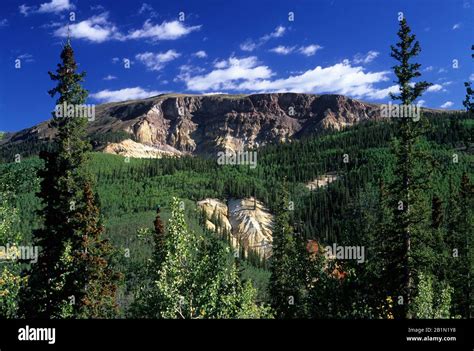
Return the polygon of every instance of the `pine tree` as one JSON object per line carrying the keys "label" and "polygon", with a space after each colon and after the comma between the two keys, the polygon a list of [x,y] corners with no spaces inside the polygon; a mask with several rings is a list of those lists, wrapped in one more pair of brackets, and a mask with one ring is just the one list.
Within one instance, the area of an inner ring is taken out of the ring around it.
{"label": "pine tree", "polygon": [[[472,87],[471,82],[466,82],[464,83],[466,90],[466,94],[464,102],[463,100],[463,105],[466,109],[468,112],[473,113],[474,111],[474,89],[472,89]],[[474,45],[472,45],[471,50],[474,50]],[[474,54],[471,54],[472,58],[474,58]]]}
{"label": "pine tree", "polygon": [[[426,121],[423,117],[418,121],[408,116],[396,118],[395,127],[396,140],[394,145],[396,158],[393,182],[390,187],[390,201],[389,206],[392,212],[392,219],[388,233],[391,243],[388,248],[391,252],[387,255],[393,258],[386,270],[389,280],[394,283],[387,288],[392,290],[392,296],[403,297],[403,303],[396,310],[394,315],[410,318],[411,314],[409,309],[414,287],[415,268],[420,266],[422,257],[416,257],[413,245],[422,245],[426,241],[423,237],[426,233],[426,222],[427,210],[423,193],[429,183],[425,176],[427,170],[422,168],[419,164],[426,159],[419,141],[423,132]],[[399,100],[403,106],[411,106],[431,84],[424,81],[412,82],[413,79],[421,76],[419,70],[421,65],[417,63],[410,63],[411,59],[419,54],[421,49],[404,17],[400,22],[400,28],[398,32],[399,41],[395,46],[391,46],[391,56],[400,63],[393,67],[400,93],[391,95],[392,100]]]}
{"label": "pine tree", "polygon": [[466,89],[466,94],[464,102],[463,100],[463,106],[467,109],[465,110],[472,113],[473,111],[474,113],[474,89],[472,89],[471,82],[465,82],[464,85]]}
{"label": "pine tree", "polygon": [[154,243],[155,247],[154,252],[154,260],[159,267],[165,256],[165,246],[164,248],[165,240],[165,228],[160,216],[161,209],[158,206],[156,212],[156,217],[154,223],[154,227],[155,231],[154,236]]}
{"label": "pine tree", "polygon": [[82,243],[83,249],[75,258],[76,266],[75,274],[78,280],[83,279],[83,276],[87,277],[85,289],[80,305],[78,313],[78,317],[89,318],[112,318],[118,314],[118,307],[116,303],[117,283],[121,277],[118,273],[116,273],[111,265],[110,259],[113,253],[113,249],[108,240],[103,238],[104,234],[104,228],[100,222],[99,210],[96,204],[97,200],[93,193],[89,183],[86,183],[83,194],[84,198],[84,207],[78,215],[81,223],[83,223],[83,239]]}
{"label": "pine tree", "polygon": [[[114,305],[111,301],[115,287],[109,274],[109,265],[106,261],[109,249],[100,238],[103,230],[99,224],[97,207],[89,185],[89,177],[84,166],[90,146],[85,135],[85,126],[88,119],[81,116],[53,114],[51,125],[56,128],[53,151],[40,153],[40,157],[44,162],[44,168],[38,171],[38,176],[41,180],[38,196],[44,205],[38,212],[43,221],[43,227],[33,232],[34,241],[41,249],[38,262],[30,268],[28,286],[22,293],[22,310],[27,317],[39,318],[58,318],[87,317],[90,312],[94,316],[109,316]],[[55,106],[71,106],[75,108],[83,106],[88,92],[82,88],[81,83],[84,79],[85,73],[76,73],[77,66],[69,39],[61,51],[61,61],[55,73],[49,72],[51,79],[57,82],[57,86],[49,91],[50,96],[59,95]],[[93,284],[86,289],[88,283]],[[105,291],[105,296],[99,297]],[[97,286],[104,283],[103,287]]]}
{"label": "pine tree", "polygon": [[473,268],[472,249],[474,226],[473,202],[474,192],[473,187],[467,174],[463,173],[458,190],[451,192],[450,200],[448,209],[449,213],[446,242],[450,250],[449,263],[450,270],[449,279],[449,283],[453,288],[453,315],[468,319],[472,314],[472,276],[471,272]]}
{"label": "pine tree", "polygon": [[277,197],[278,199],[278,204],[276,208],[273,231],[272,255],[270,261],[270,267],[271,275],[269,285],[269,292],[271,301],[271,305],[275,312],[275,317],[279,319],[301,318],[304,310],[304,278],[305,274],[304,269],[303,259],[299,245],[298,240],[290,223],[288,195],[287,189],[283,186],[278,189]]}

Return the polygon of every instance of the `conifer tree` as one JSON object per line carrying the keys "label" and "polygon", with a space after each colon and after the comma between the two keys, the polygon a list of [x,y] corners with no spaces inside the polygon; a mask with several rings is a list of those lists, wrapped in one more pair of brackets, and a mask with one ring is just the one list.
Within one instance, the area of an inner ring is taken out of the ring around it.
{"label": "conifer tree", "polygon": [[453,315],[468,319],[472,314],[472,276],[471,272],[473,268],[472,251],[472,245],[474,237],[474,221],[473,206],[474,190],[467,173],[463,173],[458,190],[455,190],[451,193],[448,211],[449,211],[446,242],[450,251],[449,260],[449,282],[453,289]]}
{"label": "conifer tree", "polygon": [[[395,135],[396,139],[394,145],[396,159],[394,178],[389,190],[390,194],[389,205],[392,215],[387,241],[388,256],[391,260],[386,270],[386,280],[393,283],[388,288],[392,296],[396,296],[399,301],[395,310],[395,316],[410,318],[411,314],[409,308],[414,288],[415,269],[420,268],[423,257],[418,256],[413,245],[419,245],[416,249],[420,249],[426,242],[425,236],[428,231],[426,227],[429,208],[426,204],[426,200],[423,194],[427,191],[426,187],[429,183],[425,176],[428,171],[419,165],[427,160],[420,144],[420,137],[423,133],[426,119],[421,116],[419,122],[412,116],[396,117],[395,126]],[[395,46],[391,46],[391,56],[400,63],[393,67],[399,89],[399,94],[390,94],[393,100],[399,100],[402,106],[411,106],[431,84],[424,81],[413,82],[413,79],[421,76],[419,63],[412,63],[411,60],[420,53],[421,49],[405,18],[399,21],[400,27],[398,33],[399,41]]]}
{"label": "conifer tree", "polygon": [[[472,83],[470,82],[465,82],[464,85],[466,89],[466,94],[465,99],[463,102],[463,106],[466,108],[467,112],[473,113],[474,111],[474,89],[472,89]],[[471,49],[474,50],[474,45],[472,45]],[[472,58],[474,58],[474,54],[471,54]]]}
{"label": "conifer tree", "polygon": [[275,317],[279,319],[283,318],[285,319],[302,317],[304,306],[304,299],[303,295],[304,283],[304,267],[298,240],[290,223],[290,217],[288,209],[289,204],[288,193],[285,185],[278,188],[277,197],[278,204],[276,209],[273,230],[272,255],[270,261],[270,267],[271,275],[269,285],[269,292],[271,300],[271,305],[275,312]]}
{"label": "conifer tree", "polygon": [[154,227],[155,231],[154,236],[154,243],[155,247],[154,254],[154,259],[158,266],[159,266],[165,255],[165,250],[164,246],[165,240],[165,228],[160,216],[161,208],[157,207],[156,215],[154,223]]}
{"label": "conifer tree", "polygon": [[83,224],[82,228],[83,240],[82,242],[83,250],[77,253],[77,257],[75,257],[76,269],[75,273],[78,280],[82,279],[82,275],[85,275],[87,279],[85,289],[77,316],[85,318],[112,318],[118,314],[116,301],[117,287],[116,283],[121,279],[120,275],[113,270],[110,260],[113,254],[113,249],[108,239],[104,239],[104,228],[100,222],[100,218],[99,209],[96,204],[97,200],[92,191],[90,184],[86,183],[83,191],[84,201],[84,208],[79,214],[79,219]]}
{"label": "conifer tree", "polygon": [[34,242],[41,247],[38,263],[33,265],[30,270],[28,287],[22,293],[22,310],[27,317],[39,318],[63,318],[97,316],[111,316],[111,309],[115,309],[112,296],[115,290],[109,264],[107,263],[108,247],[100,237],[103,231],[99,223],[99,213],[89,183],[89,176],[86,171],[85,165],[90,148],[85,132],[87,118],[74,114],[70,115],[65,113],[69,108],[64,106],[81,107],[85,102],[88,92],[80,86],[84,79],[85,73],[77,73],[77,65],[69,38],[61,53],[61,61],[55,73],[49,72],[50,78],[58,84],[48,92],[53,97],[57,95],[56,106],[64,107],[62,116],[54,113],[51,125],[55,127],[54,147],[51,152],[41,152],[40,157],[44,162],[44,167],[37,172],[40,180],[40,190],[37,196],[42,200],[43,206],[39,211],[39,215],[43,220],[43,226],[33,232]]}

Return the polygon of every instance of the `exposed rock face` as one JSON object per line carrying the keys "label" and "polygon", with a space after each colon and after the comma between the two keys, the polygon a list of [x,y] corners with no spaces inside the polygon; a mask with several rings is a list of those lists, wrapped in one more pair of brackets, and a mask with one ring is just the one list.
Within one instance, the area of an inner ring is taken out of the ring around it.
{"label": "exposed rock face", "polygon": [[128,139],[118,143],[109,143],[102,151],[106,153],[114,154],[119,155],[126,157],[139,158],[161,158],[164,156],[179,156],[183,153],[167,145],[159,147],[154,147],[135,142],[132,140]]}
{"label": "exposed rock face", "polygon": [[334,181],[338,178],[336,173],[326,173],[328,174],[324,174],[309,182],[304,186],[310,190],[316,190],[316,189],[321,187],[325,187]]}
{"label": "exposed rock face", "polygon": [[205,224],[207,228],[213,231],[221,232],[223,230],[217,227],[212,221],[214,215],[220,223],[228,232],[232,232],[232,227],[229,221],[228,216],[228,208],[226,204],[217,199],[206,199],[198,202],[198,206],[204,210],[207,219]]}
{"label": "exposed rock face", "polygon": [[228,204],[229,212],[229,219],[232,226],[232,234],[243,244],[246,249],[251,248],[263,257],[268,257],[271,255],[272,243],[272,237],[273,215],[258,201],[253,198],[237,200],[230,200]]}
{"label": "exposed rock face", "polygon": [[244,199],[230,199],[227,204],[215,199],[206,199],[197,203],[205,212],[208,219],[206,226],[211,230],[218,231],[215,225],[209,219],[218,216],[220,221],[227,230],[231,232],[234,246],[237,246],[239,242],[246,250],[251,249],[256,252],[262,257],[267,258],[271,256],[273,238],[272,237],[273,215],[264,207],[262,203],[251,198]]}
{"label": "exposed rock face", "polygon": [[[287,142],[329,128],[339,129],[366,120],[379,118],[380,112],[378,105],[365,103],[339,95],[319,95],[287,93],[276,94],[232,95],[191,95],[167,94],[141,100],[105,104],[97,106],[95,120],[88,123],[88,134],[99,135],[104,133],[122,131],[130,134],[130,138],[144,145],[161,148],[166,145],[184,153],[202,153],[213,154],[219,151],[227,150],[240,151],[247,148],[257,147],[268,143]],[[21,142],[32,138],[45,139],[54,136],[54,130],[49,127],[47,121],[36,126],[7,136],[0,143],[11,142]]]}

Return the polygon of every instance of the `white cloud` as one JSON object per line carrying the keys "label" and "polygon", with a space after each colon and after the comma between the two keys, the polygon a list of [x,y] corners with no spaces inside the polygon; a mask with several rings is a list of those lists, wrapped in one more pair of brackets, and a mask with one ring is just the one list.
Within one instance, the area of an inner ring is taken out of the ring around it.
{"label": "white cloud", "polygon": [[453,102],[449,101],[446,101],[445,103],[440,106],[440,108],[441,108],[445,109],[450,107],[453,106]]}
{"label": "white cloud", "polygon": [[4,18],[5,19],[1,19],[0,22],[0,27],[3,27],[8,26],[9,22],[8,23],[8,19]]}
{"label": "white cloud", "polygon": [[147,3],[143,3],[138,12],[139,15],[144,14],[152,18],[155,17],[157,17],[157,14],[152,6]]}
{"label": "white cloud", "polygon": [[200,50],[196,52],[192,55],[199,58],[205,58],[207,57],[207,53],[204,50]]}
{"label": "white cloud", "polygon": [[470,81],[474,81],[474,73],[470,75],[469,79]]}
{"label": "white cloud", "polygon": [[[311,45],[299,47],[297,51],[302,54],[306,56],[311,56],[315,54],[318,50],[323,48],[320,46],[315,44],[311,44]],[[280,45],[278,46],[273,48],[268,51],[273,52],[282,55],[287,55],[295,51],[296,47],[294,46],[292,47]]]}
{"label": "white cloud", "polygon": [[90,8],[92,11],[96,11],[99,12],[106,10],[105,9],[103,5],[98,4],[96,5],[91,5]]}
{"label": "white cloud", "polygon": [[385,99],[390,96],[390,93],[395,94],[399,94],[400,90],[398,85],[393,85],[383,89],[374,89],[370,91],[366,94],[366,97],[376,100],[381,100]]}
{"label": "white cloud", "polygon": [[135,57],[138,61],[142,62],[149,70],[154,71],[159,71],[164,67],[166,63],[171,61],[181,56],[182,55],[174,50],[167,50],[169,51],[157,53],[147,52],[137,54]]}
{"label": "white cloud", "polygon": [[25,62],[31,63],[29,62],[34,62],[34,59],[32,55],[28,53],[24,53],[26,54],[22,54],[18,56],[17,57],[17,58]]}
{"label": "white cloud", "polygon": [[222,61],[218,61],[214,62],[214,67],[220,69],[222,69],[228,67],[229,63],[229,61],[227,60],[220,60]]}
{"label": "white cloud", "polygon": [[443,90],[443,86],[439,84],[434,84],[429,87],[428,86],[427,92],[438,92],[442,90]]}
{"label": "white cloud", "polygon": [[247,39],[244,43],[240,44],[240,48],[241,50],[250,52],[254,50],[258,47],[258,44],[251,40],[252,39]]}
{"label": "white cloud", "polygon": [[231,57],[227,60],[218,62],[213,65],[216,69],[205,75],[198,75],[194,76],[188,75],[184,75],[183,77],[189,90],[198,91],[212,91],[230,89],[235,89],[237,82],[244,80],[247,81],[253,81],[268,78],[273,74],[267,66],[258,65],[257,58],[252,56],[245,58],[238,59],[240,58]]}
{"label": "white cloud", "polygon": [[26,17],[27,16],[32,12],[33,12],[33,8],[24,4],[23,4],[18,7],[21,14]]}
{"label": "white cloud", "polygon": [[[148,20],[144,23],[141,29],[132,30],[126,35],[120,32],[116,25],[109,21],[107,12],[89,18],[78,23],[69,25],[71,38],[82,39],[97,43],[101,43],[110,40],[118,40],[123,41],[131,39],[150,39],[154,41],[163,40],[174,40],[200,29],[201,25],[188,27],[178,21],[167,22],[165,21],[159,25],[154,25]],[[67,25],[55,30],[54,35],[60,37],[67,37],[68,29]]]}
{"label": "white cloud", "polygon": [[447,72],[446,69],[442,68],[441,67],[438,71],[438,73],[446,73]]}
{"label": "white cloud", "polygon": [[421,107],[425,106],[426,102],[425,100],[419,100],[417,103],[417,105]]}
{"label": "white cloud", "polygon": [[62,24],[59,22],[48,22],[50,23],[46,23],[40,26],[40,28],[47,28],[45,29],[56,28],[61,27]]}
{"label": "white cloud", "polygon": [[102,79],[108,81],[117,79],[117,77],[109,74],[109,75],[106,76]]}
{"label": "white cloud", "polygon": [[362,67],[352,67],[348,60],[325,68],[319,66],[300,74],[274,80],[269,79],[275,75],[269,67],[258,63],[257,58],[253,56],[244,58],[238,58],[232,57],[227,60],[214,63],[214,70],[204,75],[190,75],[182,77],[186,84],[188,90],[202,92],[225,91],[278,92],[288,91],[306,93],[335,93],[353,96],[357,98],[385,99],[389,92],[398,92],[398,86],[393,86],[383,89],[375,88],[374,84],[388,80],[389,71],[371,72],[365,72]]}
{"label": "white cloud", "polygon": [[455,30],[460,28],[461,27],[461,23],[457,23],[453,25],[452,30]]}
{"label": "white cloud", "polygon": [[367,54],[363,55],[364,54],[359,53],[354,56],[353,62],[356,64],[367,64],[371,62],[377,57],[379,56],[379,52],[371,50]]}
{"label": "white cloud", "polygon": [[[70,34],[71,38],[80,39],[84,39],[92,42],[99,43],[113,39],[123,40],[123,36],[119,32],[115,25],[108,21],[108,12],[95,16],[91,17],[85,20],[69,26]],[[64,26],[55,30],[54,35],[60,37],[67,37],[68,33],[68,27]]]}
{"label": "white cloud", "polygon": [[272,38],[277,38],[283,36],[286,31],[286,28],[282,26],[279,26],[275,28],[275,29],[272,33],[265,35],[261,38],[261,40],[266,41],[270,40]]}
{"label": "white cloud", "polygon": [[68,10],[74,9],[74,5],[68,0],[51,0],[51,2],[41,4],[37,11],[39,13],[58,13],[63,11]]}
{"label": "white cloud", "polygon": [[277,26],[274,31],[268,34],[264,35],[256,41],[249,39],[245,40],[241,45],[240,43],[240,48],[241,50],[250,52],[253,51],[268,41],[273,38],[277,38],[283,36],[286,31],[286,28],[282,26]]}
{"label": "white cloud", "polygon": [[120,58],[118,57],[113,57],[112,59],[112,63],[114,63],[114,64],[119,62],[120,60]]}
{"label": "white cloud", "polygon": [[269,50],[271,52],[273,52],[282,55],[287,55],[294,51],[295,47],[288,47],[280,45],[280,46],[275,47]]}
{"label": "white cloud", "polygon": [[424,69],[422,70],[425,72],[429,72],[434,70],[434,67],[432,66],[428,66]]}
{"label": "white cloud", "polygon": [[322,46],[316,44],[312,44],[305,47],[300,47],[298,51],[304,55],[309,56],[311,56],[315,54],[318,50],[322,49]]}
{"label": "white cloud", "polygon": [[103,102],[113,102],[130,100],[141,99],[153,96],[159,95],[161,93],[157,91],[150,91],[143,89],[140,87],[134,87],[132,88],[126,88],[118,90],[108,90],[108,89],[100,91],[96,93],[91,94],[90,97],[98,101]]}
{"label": "white cloud", "polygon": [[132,39],[146,38],[154,41],[163,40],[174,40],[186,35],[201,28],[201,25],[188,27],[181,22],[176,20],[171,22],[167,22],[165,21],[161,24],[157,25],[153,25],[150,20],[147,20],[141,29],[134,30],[130,32],[127,36],[127,38]]}
{"label": "white cloud", "polygon": [[33,13],[59,13],[63,11],[70,10],[74,9],[76,7],[68,0],[51,0],[50,2],[42,3],[39,7],[29,6],[23,4],[18,7],[20,13],[25,17]]}
{"label": "white cloud", "polygon": [[175,82],[184,81],[188,80],[191,75],[197,75],[205,71],[204,70],[203,68],[187,64],[179,66],[180,72],[177,77],[172,80]]}

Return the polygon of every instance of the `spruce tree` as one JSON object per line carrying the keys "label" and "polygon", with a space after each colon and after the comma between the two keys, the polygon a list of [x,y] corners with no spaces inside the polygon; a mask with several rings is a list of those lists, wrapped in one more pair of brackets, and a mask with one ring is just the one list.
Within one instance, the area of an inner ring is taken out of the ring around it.
{"label": "spruce tree", "polygon": [[279,319],[301,318],[304,310],[304,263],[298,239],[290,222],[288,192],[285,185],[278,187],[277,196],[278,203],[276,208],[273,231],[272,255],[270,259],[270,267],[271,275],[269,285],[269,292],[271,301],[271,305],[275,312],[275,317]]}
{"label": "spruce tree", "polygon": [[[38,263],[32,265],[29,274],[29,284],[22,294],[22,310],[26,317],[41,318],[63,318],[97,316],[109,316],[115,308],[111,301],[114,290],[113,275],[109,275],[108,252],[107,246],[101,240],[102,230],[98,220],[99,213],[89,185],[90,181],[85,166],[90,148],[85,132],[87,118],[75,115],[65,115],[66,109],[61,117],[53,113],[52,126],[56,128],[53,151],[40,153],[40,157],[44,162],[44,167],[37,172],[40,180],[40,191],[36,194],[42,201],[43,206],[38,213],[43,220],[43,226],[33,232],[34,243],[41,247]],[[87,92],[81,85],[84,79],[85,73],[77,73],[77,65],[69,38],[61,53],[61,61],[55,73],[48,72],[52,80],[57,82],[57,86],[48,92],[53,97],[57,95],[56,105],[78,107],[85,103]],[[100,295],[106,291],[105,296]]]}
{"label": "spruce tree", "polygon": [[[472,245],[474,237],[474,218],[473,207],[474,189],[467,174],[463,172],[458,189],[451,192],[448,210],[449,214],[447,226],[447,232],[446,243],[450,251],[449,262],[450,273],[449,276],[449,283],[453,288],[453,315],[468,319],[472,314],[472,276],[471,272],[473,268],[472,251]],[[450,184],[451,188],[454,185]]]}
{"label": "spruce tree", "polygon": [[93,193],[90,184],[86,182],[83,193],[84,201],[84,206],[79,214],[79,219],[83,225],[82,229],[83,239],[82,244],[83,250],[80,251],[75,258],[76,266],[75,274],[78,280],[82,279],[84,274],[87,280],[83,295],[79,306],[78,317],[89,318],[112,318],[116,316],[118,312],[118,307],[116,301],[117,287],[116,283],[122,278],[119,274],[115,272],[110,259],[114,252],[109,240],[103,238],[105,229],[100,222],[100,215],[96,197]]}
{"label": "spruce tree", "polygon": [[[396,296],[399,303],[395,311],[395,316],[411,317],[409,307],[413,296],[415,272],[422,264],[424,253],[420,257],[414,247],[421,248],[426,242],[428,208],[425,200],[426,186],[430,184],[426,176],[427,170],[420,165],[426,159],[420,144],[420,137],[425,130],[426,120],[422,115],[418,122],[412,116],[396,117],[395,126],[395,137],[394,150],[396,158],[394,177],[389,190],[390,196],[388,205],[392,213],[392,219],[389,225],[387,243],[387,255],[390,259],[386,272],[386,281],[394,283],[387,286],[391,296]],[[421,49],[405,18],[399,21],[400,27],[398,33],[399,41],[395,46],[391,46],[391,56],[400,63],[393,67],[399,89],[399,94],[390,94],[393,100],[399,100],[402,106],[411,106],[431,84],[424,81],[415,82],[412,80],[421,76],[419,63],[412,63],[411,60],[420,53]]]}
{"label": "spruce tree", "polygon": [[[464,107],[466,108],[467,112],[473,113],[474,111],[474,89],[472,89],[472,83],[468,81],[464,83],[466,90],[466,94],[465,99],[463,102]],[[472,45],[471,50],[474,50],[474,45]],[[471,54],[472,58],[474,58],[474,54]]]}
{"label": "spruce tree", "polygon": [[159,266],[165,255],[165,250],[164,246],[165,240],[165,228],[160,216],[161,208],[157,207],[155,220],[154,223],[154,227],[155,231],[154,236],[154,243],[155,247],[154,254],[154,259],[158,266]]}

